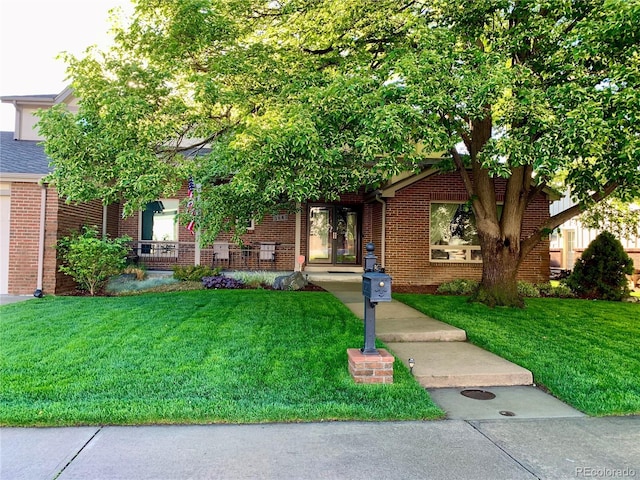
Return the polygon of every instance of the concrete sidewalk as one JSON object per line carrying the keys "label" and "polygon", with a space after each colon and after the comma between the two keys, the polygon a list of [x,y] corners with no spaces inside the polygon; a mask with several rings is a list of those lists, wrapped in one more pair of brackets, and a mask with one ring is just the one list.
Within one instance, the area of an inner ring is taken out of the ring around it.
{"label": "concrete sidewalk", "polygon": [[0,476],[3,480],[74,479],[315,479],[510,479],[632,478],[640,475],[640,417],[484,421],[396,422],[382,423],[336,422],[300,424],[53,428],[0,428]]}

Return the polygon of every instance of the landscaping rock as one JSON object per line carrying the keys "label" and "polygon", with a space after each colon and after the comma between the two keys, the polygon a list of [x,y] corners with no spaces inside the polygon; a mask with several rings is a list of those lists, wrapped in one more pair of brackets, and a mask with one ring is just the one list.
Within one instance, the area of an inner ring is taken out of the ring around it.
{"label": "landscaping rock", "polygon": [[307,282],[301,272],[295,272],[289,275],[279,276],[274,280],[273,288],[277,290],[299,290],[303,289],[307,286]]}

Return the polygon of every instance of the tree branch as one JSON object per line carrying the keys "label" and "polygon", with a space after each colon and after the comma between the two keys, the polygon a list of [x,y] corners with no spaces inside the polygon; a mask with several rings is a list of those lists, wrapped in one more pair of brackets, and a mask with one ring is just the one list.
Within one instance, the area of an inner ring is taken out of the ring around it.
{"label": "tree branch", "polygon": [[[584,202],[580,202],[551,217],[545,222],[532,234],[521,242],[521,247],[520,258],[523,259],[530,253],[537,244],[555,228],[579,214],[585,210],[586,206]],[[616,181],[606,185],[602,192],[596,192],[590,196],[591,201],[597,203],[609,197],[616,189],[619,185]]]}
{"label": "tree branch", "polygon": [[454,146],[450,151],[453,158],[455,164],[460,174],[462,179],[469,198],[472,198],[474,195],[474,189],[472,180],[464,165],[464,163],[461,156]]}

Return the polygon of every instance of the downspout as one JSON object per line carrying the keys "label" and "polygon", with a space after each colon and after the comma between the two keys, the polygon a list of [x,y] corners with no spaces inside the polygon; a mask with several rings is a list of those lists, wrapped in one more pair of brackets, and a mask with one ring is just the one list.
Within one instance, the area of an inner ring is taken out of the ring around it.
{"label": "downspout", "polygon": [[37,272],[37,282],[36,289],[34,292],[34,296],[40,298],[43,296],[43,285],[44,263],[45,241],[46,208],[47,194],[47,187],[43,183],[41,193],[40,221],[38,263]]}
{"label": "downspout", "polygon": [[301,254],[301,205],[299,202],[296,206],[295,231],[295,239],[294,254],[295,258],[294,263],[294,270],[300,272],[298,271],[302,271],[302,266],[304,265],[300,262]]}
{"label": "downspout", "polygon": [[375,197],[376,201],[382,204],[382,224],[381,229],[382,227],[381,234],[381,264],[382,268],[385,268],[386,248],[386,209],[387,203],[381,198],[381,194],[377,193]]}
{"label": "downspout", "polygon": [[102,234],[103,238],[107,236],[107,222],[108,218],[107,211],[107,206],[103,204],[102,227]]}

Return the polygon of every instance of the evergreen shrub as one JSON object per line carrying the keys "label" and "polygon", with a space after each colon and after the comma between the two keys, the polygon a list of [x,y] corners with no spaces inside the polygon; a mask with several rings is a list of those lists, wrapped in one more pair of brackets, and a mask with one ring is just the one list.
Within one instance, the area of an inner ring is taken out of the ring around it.
{"label": "evergreen shrub", "polygon": [[618,301],[629,295],[627,275],[633,274],[633,262],[624,250],[622,244],[610,232],[603,232],[594,239],[576,262],[572,272],[565,282],[578,296],[585,298]]}

